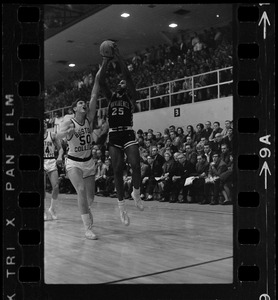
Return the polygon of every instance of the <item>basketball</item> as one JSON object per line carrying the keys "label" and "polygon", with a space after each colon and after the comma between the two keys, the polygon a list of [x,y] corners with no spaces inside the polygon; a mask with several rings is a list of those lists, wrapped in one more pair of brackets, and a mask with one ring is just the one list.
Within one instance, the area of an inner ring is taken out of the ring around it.
{"label": "basketball", "polygon": [[105,40],[107,41],[102,42],[100,46],[100,52],[101,56],[111,58],[113,58],[114,54],[113,56],[113,44],[115,43],[109,40]]}

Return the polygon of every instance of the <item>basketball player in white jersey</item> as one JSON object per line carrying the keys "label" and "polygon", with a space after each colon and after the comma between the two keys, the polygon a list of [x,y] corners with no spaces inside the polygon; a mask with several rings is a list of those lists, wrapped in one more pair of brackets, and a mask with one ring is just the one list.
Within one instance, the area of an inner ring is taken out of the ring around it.
{"label": "basketball player in white jersey", "polygon": [[[57,220],[57,206],[59,190],[59,184],[57,164],[62,164],[63,149],[59,140],[54,132],[47,131],[47,123],[45,120],[44,125],[44,184],[46,188],[46,174],[48,175],[52,188],[51,202],[50,207],[47,212],[44,213],[44,221],[51,220]],[[57,161],[55,158],[55,147],[58,151]]]}
{"label": "basketball player in white jersey", "polygon": [[85,101],[81,99],[77,99],[72,105],[72,109],[74,112],[74,118],[67,116],[61,124],[60,130],[57,134],[60,139],[66,137],[67,139],[69,148],[67,157],[65,163],[67,174],[77,193],[79,210],[80,210],[81,216],[85,229],[85,238],[93,240],[98,238],[92,230],[93,224],[93,218],[91,205],[94,199],[95,185],[95,174],[96,168],[92,157],[92,153],[91,149],[92,145],[92,124],[95,116],[97,99],[99,91],[99,79],[102,68],[102,66],[96,74],[94,85],[91,94],[91,98],[88,107]]}

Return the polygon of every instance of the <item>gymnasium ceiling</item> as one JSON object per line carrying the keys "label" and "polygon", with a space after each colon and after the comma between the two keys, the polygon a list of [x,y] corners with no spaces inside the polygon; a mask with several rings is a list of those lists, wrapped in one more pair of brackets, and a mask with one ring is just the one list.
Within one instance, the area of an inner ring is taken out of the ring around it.
{"label": "gymnasium ceiling", "polygon": [[[101,62],[101,58],[99,54],[99,46],[102,41],[106,39],[116,40],[121,53],[124,57],[128,57],[132,56],[136,50],[141,51],[148,47],[170,42],[172,38],[177,32],[184,33],[195,31],[201,31],[206,28],[221,26],[232,21],[232,4],[216,4],[124,4],[98,5],[94,8],[87,5],[68,5],[67,10],[72,10],[71,18],[68,18],[68,23],[58,30],[48,30],[45,34],[44,50],[45,66],[45,82],[46,86],[63,79],[72,71],[79,71],[87,69],[91,66]],[[122,18],[120,15],[124,12],[129,12],[130,18]],[[45,10],[50,11],[55,8],[55,5],[47,5]],[[175,28],[170,28],[168,25],[173,22],[179,25]],[[73,62],[76,66],[72,69],[67,65]],[[83,8],[82,12],[73,14],[81,7]]]}

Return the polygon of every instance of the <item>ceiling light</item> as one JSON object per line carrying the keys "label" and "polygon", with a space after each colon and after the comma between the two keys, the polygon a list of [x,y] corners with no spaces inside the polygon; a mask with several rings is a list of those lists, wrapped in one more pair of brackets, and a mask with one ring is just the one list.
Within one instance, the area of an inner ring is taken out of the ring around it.
{"label": "ceiling light", "polygon": [[122,17],[126,18],[130,16],[131,15],[127,13],[123,13],[122,15],[121,13],[121,17]]}
{"label": "ceiling light", "polygon": [[75,67],[75,64],[71,63],[70,65],[69,63],[69,67]]}
{"label": "ceiling light", "polygon": [[176,23],[172,23],[168,25],[170,26],[168,27],[174,28],[178,26]]}

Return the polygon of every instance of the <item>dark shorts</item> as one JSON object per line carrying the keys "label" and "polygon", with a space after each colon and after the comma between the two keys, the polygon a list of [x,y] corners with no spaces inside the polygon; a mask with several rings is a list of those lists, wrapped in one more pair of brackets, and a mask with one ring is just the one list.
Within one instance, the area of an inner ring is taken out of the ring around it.
{"label": "dark shorts", "polygon": [[132,130],[127,130],[125,131],[121,131],[109,132],[108,140],[109,144],[109,146],[113,146],[119,148],[123,150],[133,145],[138,145],[138,143],[136,140],[135,132]]}

